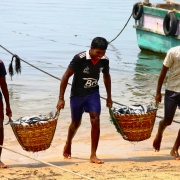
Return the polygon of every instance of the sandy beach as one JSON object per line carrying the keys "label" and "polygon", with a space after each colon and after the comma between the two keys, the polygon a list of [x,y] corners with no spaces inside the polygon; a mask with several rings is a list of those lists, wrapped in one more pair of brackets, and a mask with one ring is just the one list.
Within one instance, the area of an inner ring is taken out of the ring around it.
{"label": "sandy beach", "polygon": [[[169,127],[165,131],[160,152],[154,152],[152,144],[156,132],[159,119],[157,118],[151,137],[144,141],[132,143],[133,142],[125,141],[116,131],[112,124],[108,122],[112,132],[108,131],[107,126],[101,126],[101,135],[97,153],[98,157],[104,160],[105,164],[95,164],[89,163],[90,147],[90,128],[87,128],[86,133],[85,133],[83,128],[80,127],[74,139],[72,146],[72,159],[64,159],[62,153],[65,142],[68,125],[63,126],[62,119],[66,119],[67,108],[62,111],[60,116],[55,134],[50,148],[43,152],[33,153],[24,151],[17,141],[9,125],[5,125],[5,138],[4,147],[14,151],[13,152],[3,148],[2,161],[8,165],[9,169],[0,169],[1,173],[0,178],[2,180],[26,179],[31,180],[38,180],[81,179],[98,179],[96,180],[113,179],[119,180],[128,179],[138,179],[142,180],[144,179],[148,180],[155,179],[161,180],[168,179],[174,179],[172,180],[180,179],[179,165],[180,161],[176,161],[170,155],[170,151],[176,137],[178,127],[176,123],[174,123]],[[84,114],[83,125],[89,121],[87,114]],[[106,114],[107,110],[103,109],[104,112],[101,117],[107,119],[108,114]]]}
{"label": "sandy beach", "polygon": [[[178,180],[180,175],[179,170],[179,161],[174,161],[171,157],[167,156],[167,151],[163,151],[157,155],[153,152],[133,154],[133,158],[125,159],[120,156],[114,156],[100,155],[100,157],[104,159],[106,163],[102,165],[92,164],[88,163],[88,156],[84,156],[74,157],[70,160],[65,160],[59,157],[54,159],[47,159],[48,162],[54,165],[66,169],[72,172],[67,172],[62,170],[55,167],[48,166],[41,164],[29,164],[10,163],[10,168],[1,170],[0,178],[3,180],[12,179],[27,179],[38,180],[45,179],[43,180],[76,179],[100,179],[98,180],[111,179],[121,180],[128,179],[138,179],[142,180],[146,179],[150,180],[154,179],[161,180],[167,179]],[[86,176],[82,178],[80,175]],[[72,173],[78,173],[76,174]]]}
{"label": "sandy beach", "polygon": [[[22,116],[45,114],[52,110],[56,107],[57,99],[59,95],[59,80],[62,76],[74,55],[89,48],[91,40],[96,36],[105,36],[109,42],[116,37],[125,25],[132,12],[132,6],[138,1],[134,0],[118,1],[119,0],[108,1],[92,1],[76,0],[72,1],[44,0],[43,2],[35,0],[26,0],[26,2],[15,0],[13,1],[1,0],[1,31],[0,36],[1,40],[0,44],[14,54],[18,56],[34,66],[56,77],[54,78],[38,70],[26,63],[22,62],[22,71],[20,75],[15,74],[12,79],[7,73],[7,82],[10,95],[11,107],[13,114],[13,119],[17,119]],[[68,85],[65,96],[66,104],[65,109],[61,111],[53,140],[51,146],[43,152],[33,153],[25,151],[18,142],[12,130],[10,125],[5,125],[8,120],[5,116],[4,126],[4,147],[8,149],[3,149],[1,160],[10,167],[7,169],[0,169],[0,180],[73,180],[80,179],[113,180],[173,180],[180,179],[180,173],[179,169],[180,161],[176,161],[170,156],[170,152],[176,138],[179,128],[179,124],[174,123],[165,130],[163,138],[160,152],[154,152],[152,145],[160,119],[157,118],[150,138],[144,141],[132,143],[123,139],[109,119],[109,113],[104,100],[102,100],[101,127],[101,131],[99,145],[97,151],[97,156],[106,162],[103,164],[95,164],[89,163],[91,140],[91,125],[89,119],[88,114],[84,114],[81,126],[73,140],[72,149],[72,159],[64,159],[62,153],[66,140],[68,127],[71,119],[69,103],[70,87]],[[146,105],[154,101],[154,97],[156,90],[156,85],[164,57],[156,54],[141,52],[137,44],[137,39],[135,29],[133,28],[134,20],[132,17],[125,29],[119,37],[109,45],[107,52],[110,62],[110,67],[112,82],[112,100],[125,105],[141,104]],[[7,70],[13,55],[2,48],[0,50],[1,58],[4,62]],[[101,96],[106,98],[106,91],[104,87],[101,75],[99,83]],[[158,110],[157,116],[163,116],[163,104],[161,104]],[[180,112],[178,109],[175,119],[180,122]],[[154,0],[151,0],[151,3],[158,3]],[[119,107],[115,103],[112,107]]]}

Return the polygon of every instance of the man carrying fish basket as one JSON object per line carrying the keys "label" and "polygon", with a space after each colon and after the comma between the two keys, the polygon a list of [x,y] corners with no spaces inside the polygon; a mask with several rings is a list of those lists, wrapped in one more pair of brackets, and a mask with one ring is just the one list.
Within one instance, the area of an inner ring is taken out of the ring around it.
{"label": "man carrying fish basket", "polygon": [[100,133],[100,117],[101,107],[99,89],[98,81],[99,81],[100,72],[104,73],[103,74],[104,83],[107,93],[106,106],[110,108],[112,107],[111,90],[111,78],[109,72],[109,59],[105,56],[106,50],[108,46],[108,43],[106,39],[102,37],[97,37],[92,40],[91,46],[88,50],[75,55],[64,74],[61,81],[60,86],[59,99],[57,105],[57,110],[63,109],[65,105],[64,96],[68,81],[71,76],[74,75],[71,90],[70,100],[71,112],[71,119],[72,117],[71,123],[69,127],[67,139],[66,143],[64,147],[63,156],[66,158],[71,158],[71,148],[72,140],[76,133],[78,128],[81,123],[82,115],[84,111],[89,113],[91,124],[91,149],[90,162],[100,164],[105,163],[96,156],[96,152],[98,145]]}
{"label": "man carrying fish basket", "polygon": [[[163,133],[167,126],[171,125],[172,122],[177,108],[178,106],[180,109],[180,46],[177,46],[172,48],[168,51],[163,63],[162,69],[158,80],[156,96],[155,98],[157,103],[161,102],[162,95],[161,94],[161,89],[168,70],[170,70],[168,77],[165,93],[164,102],[164,119],[159,122],[159,125],[157,134],[153,142],[153,146],[155,150],[155,151],[159,151],[162,139],[162,137]],[[175,142],[173,147],[170,153],[176,160],[180,160],[180,157],[178,151],[180,144],[180,131],[179,129],[178,135]]]}
{"label": "man carrying fish basket", "polygon": [[[6,104],[6,114],[9,118],[10,116],[11,118],[12,114],[10,106],[9,98],[9,94],[8,90],[5,76],[6,74],[6,70],[4,64],[2,60],[0,60],[0,89],[1,87],[0,96],[0,143],[1,147],[3,145],[4,137],[4,130],[3,126],[4,116],[4,111],[3,104],[2,95],[3,94]],[[1,155],[2,149],[0,146],[0,168],[7,168],[7,166],[2,162],[1,161]],[[2,90],[2,93],[1,92]]]}

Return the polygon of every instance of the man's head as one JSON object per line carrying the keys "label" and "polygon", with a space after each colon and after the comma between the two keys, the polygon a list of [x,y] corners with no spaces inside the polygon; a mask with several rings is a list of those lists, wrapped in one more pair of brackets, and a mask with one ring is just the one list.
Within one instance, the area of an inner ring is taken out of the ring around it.
{"label": "man's head", "polygon": [[102,50],[106,50],[108,46],[108,43],[106,39],[102,37],[97,37],[93,39],[91,45],[91,47],[96,48],[98,48]]}
{"label": "man's head", "polygon": [[106,39],[102,37],[97,37],[93,39],[91,44],[90,53],[91,58],[95,61],[99,61],[105,54],[106,50],[108,46],[108,43]]}

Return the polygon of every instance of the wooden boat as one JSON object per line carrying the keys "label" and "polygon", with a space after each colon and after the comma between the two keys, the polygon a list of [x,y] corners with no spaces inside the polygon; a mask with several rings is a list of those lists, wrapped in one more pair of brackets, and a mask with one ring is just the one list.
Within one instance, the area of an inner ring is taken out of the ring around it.
{"label": "wooden boat", "polygon": [[133,7],[132,15],[135,20],[135,25],[133,26],[136,30],[137,38],[138,45],[141,50],[145,50],[152,51],[165,54],[171,47],[174,47],[180,45],[180,2],[176,2],[171,0],[165,0],[166,2],[162,4],[163,3],[151,4],[148,0],[144,0],[143,4],[140,2],[135,4]]}

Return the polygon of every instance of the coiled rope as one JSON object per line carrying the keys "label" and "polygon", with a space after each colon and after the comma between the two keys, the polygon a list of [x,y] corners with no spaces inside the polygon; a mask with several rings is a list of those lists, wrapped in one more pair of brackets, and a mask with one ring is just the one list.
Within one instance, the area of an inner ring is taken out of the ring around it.
{"label": "coiled rope", "polygon": [[4,146],[0,145],[0,147],[15,153],[23,156],[31,159],[42,163],[48,165],[62,170],[70,173],[84,178],[89,180],[93,180],[93,179],[88,177],[74,172],[66,169],[52,164],[44,161],[40,160],[37,159],[26,155],[15,151]]}

